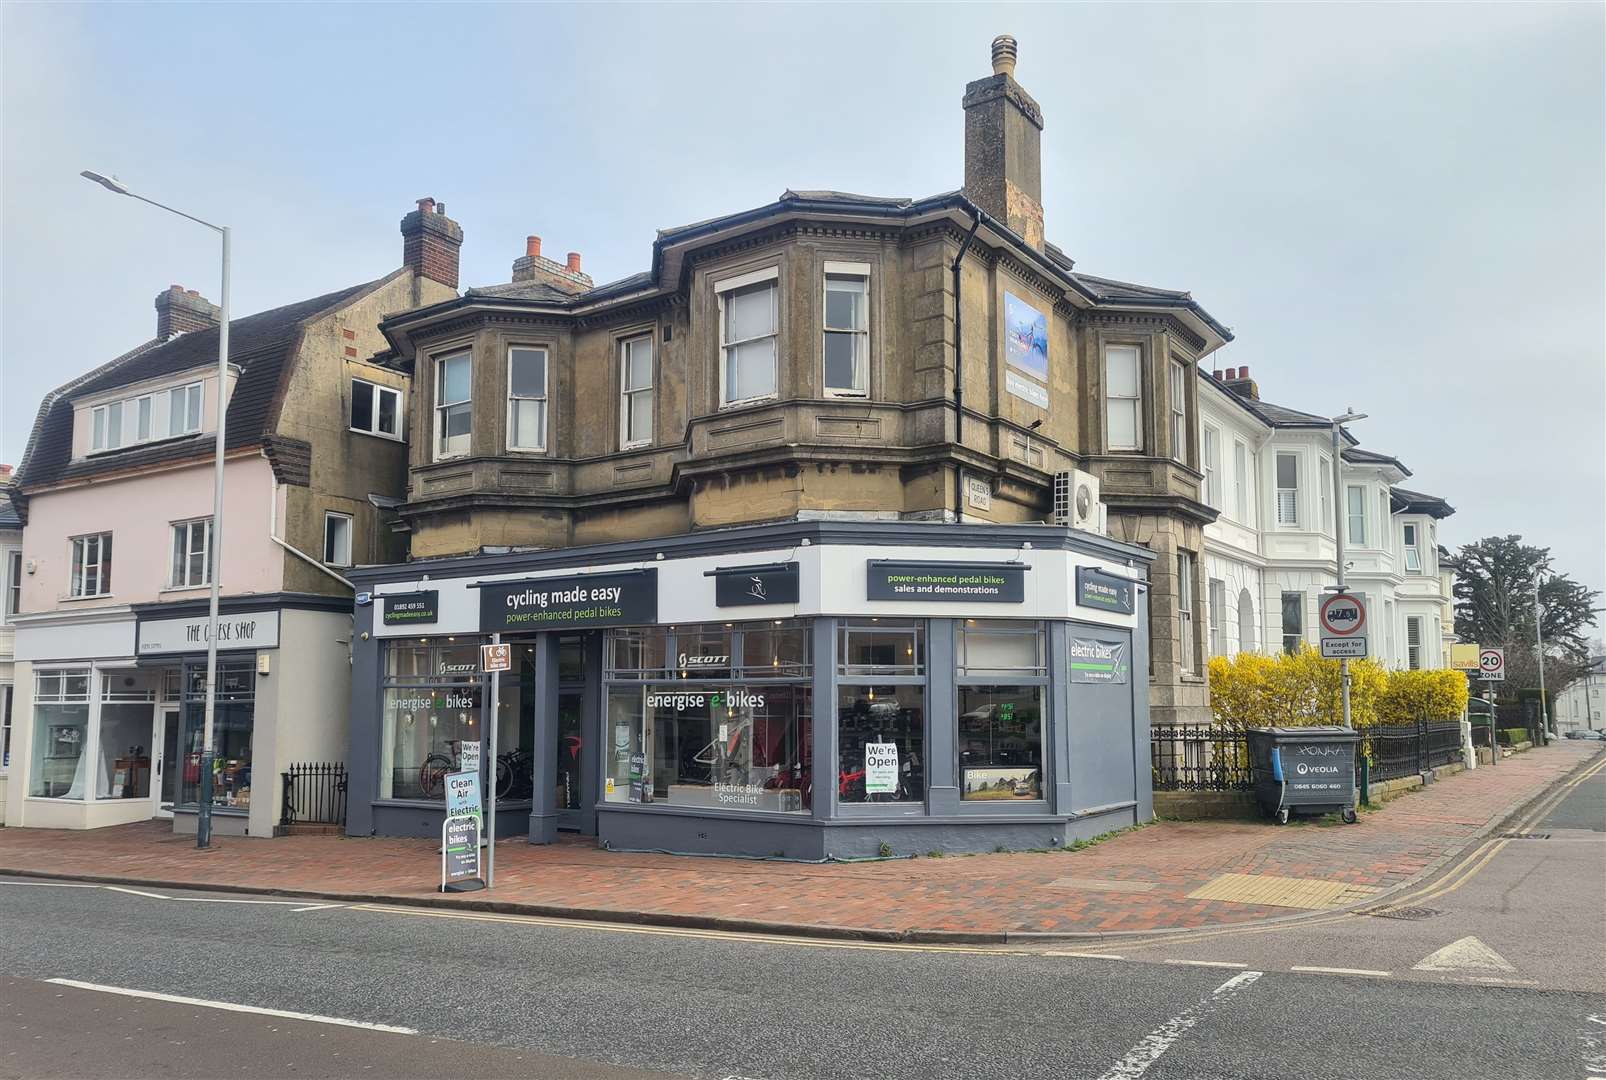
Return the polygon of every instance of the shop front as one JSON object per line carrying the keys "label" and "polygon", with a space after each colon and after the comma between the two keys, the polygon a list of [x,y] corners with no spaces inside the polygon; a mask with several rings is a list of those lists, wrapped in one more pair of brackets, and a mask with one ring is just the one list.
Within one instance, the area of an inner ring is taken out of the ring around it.
{"label": "shop front", "polygon": [[[353,677],[351,834],[434,836],[441,826],[443,774],[459,766],[464,742],[481,743],[485,781],[499,792],[498,833],[549,843],[561,828],[587,834],[612,848],[814,858],[1052,846],[1149,818],[1145,551],[1059,527],[807,522],[738,528],[650,542],[442,561],[360,571]],[[494,639],[513,645],[513,669],[501,674],[496,716],[478,648]]]}

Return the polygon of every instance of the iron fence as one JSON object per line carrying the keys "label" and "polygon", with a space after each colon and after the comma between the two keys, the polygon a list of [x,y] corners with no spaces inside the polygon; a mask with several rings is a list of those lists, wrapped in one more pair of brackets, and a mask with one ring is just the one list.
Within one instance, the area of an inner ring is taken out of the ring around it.
{"label": "iron fence", "polygon": [[281,828],[286,829],[293,825],[344,825],[346,817],[348,783],[346,768],[342,762],[294,763],[282,775],[283,782]]}
{"label": "iron fence", "polygon": [[[1230,791],[1252,789],[1255,779],[1244,731],[1200,726],[1156,724],[1151,727],[1151,761],[1154,791]],[[1425,721],[1414,724],[1370,727],[1361,731],[1360,753],[1357,757],[1357,780],[1362,754],[1370,759],[1370,780],[1381,781],[1407,776],[1459,761],[1462,753],[1460,721]]]}

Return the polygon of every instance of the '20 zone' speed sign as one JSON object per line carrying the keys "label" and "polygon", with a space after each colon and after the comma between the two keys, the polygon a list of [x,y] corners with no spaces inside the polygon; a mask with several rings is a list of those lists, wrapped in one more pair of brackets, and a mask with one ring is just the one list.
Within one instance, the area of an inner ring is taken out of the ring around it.
{"label": "'20 zone' speed sign", "polygon": [[1367,617],[1365,599],[1359,594],[1346,592],[1327,596],[1320,605],[1319,614],[1321,655],[1325,658],[1356,659],[1368,656],[1368,640],[1364,630]]}
{"label": "'20 zone' speed sign", "polygon": [[1497,648],[1485,648],[1480,651],[1479,660],[1480,677],[1487,681],[1505,681],[1505,659],[1503,649]]}

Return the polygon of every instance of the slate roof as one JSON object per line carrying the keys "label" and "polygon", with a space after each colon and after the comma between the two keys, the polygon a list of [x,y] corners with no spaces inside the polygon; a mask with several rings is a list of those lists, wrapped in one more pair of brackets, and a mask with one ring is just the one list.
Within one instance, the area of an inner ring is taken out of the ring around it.
{"label": "slate roof", "polygon": [[1398,469],[1407,476],[1412,475],[1411,471],[1396,457],[1356,446],[1352,446],[1343,451],[1344,460],[1359,464],[1384,465],[1392,466]]}
{"label": "slate roof", "polygon": [[577,294],[557,288],[544,282],[526,281],[465,289],[464,295],[470,297],[498,297],[533,302],[569,305],[575,300]]}
{"label": "slate roof", "polygon": [[23,523],[16,506],[11,497],[11,484],[0,486],[0,529],[18,529],[22,528]]}
{"label": "slate roof", "polygon": [[[183,460],[209,452],[215,441],[208,433],[143,445],[76,461],[72,459],[72,400],[93,393],[217,363],[218,328],[183,334],[165,341],[150,341],[48,394],[39,410],[19,472],[18,484],[28,488],[146,465]],[[229,361],[241,369],[228,406],[226,448],[259,445],[272,423],[274,409],[288,360],[299,342],[302,329],[309,320],[348,303],[406,270],[398,270],[384,278],[230,321]]]}
{"label": "slate roof", "polygon": [[1425,513],[1441,520],[1454,514],[1456,509],[1441,497],[1395,486],[1391,488],[1391,498],[1396,510],[1400,512]]}

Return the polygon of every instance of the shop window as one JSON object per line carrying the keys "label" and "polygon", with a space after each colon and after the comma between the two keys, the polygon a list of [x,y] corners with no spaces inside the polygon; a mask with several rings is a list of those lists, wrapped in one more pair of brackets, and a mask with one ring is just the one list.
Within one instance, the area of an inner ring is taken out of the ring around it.
{"label": "shop window", "polygon": [[733,635],[729,627],[709,627],[673,628],[675,655],[674,665],[681,679],[729,678],[732,670]]}
{"label": "shop window", "polygon": [[1042,628],[1038,623],[1001,620],[966,619],[959,627],[957,646],[957,665],[961,676],[990,675],[1046,675],[1046,660]]}
{"label": "shop window", "polygon": [[961,798],[967,801],[1004,801],[1043,799],[1043,734],[1042,711],[1046,687],[1039,685],[960,685],[958,695],[957,743],[961,774]]}
{"label": "shop window", "polygon": [[768,678],[802,676],[809,674],[812,669],[810,661],[810,634],[807,625],[794,625],[778,622],[768,625],[745,628],[741,634],[741,661],[740,674],[749,678]]}
{"label": "shop window", "polygon": [[923,803],[926,789],[925,748],[925,687],[918,685],[843,685],[838,687],[837,712],[839,759],[838,800],[845,804],[878,803]]}
{"label": "shop window", "polygon": [[154,676],[109,672],[101,678],[101,702],[98,720],[98,751],[95,772],[95,796],[103,799],[148,798],[150,794],[153,705],[156,699]]}
{"label": "shop window", "polygon": [[[512,646],[512,668],[500,675],[501,685],[496,719],[496,759],[494,769],[494,788],[498,799],[507,802],[530,801],[533,796],[535,775],[534,734],[538,702],[535,663],[536,647],[532,644],[517,643]],[[461,745],[429,751],[440,755],[434,762],[420,767],[422,771],[416,777],[422,797],[434,798],[433,788],[438,770],[452,771],[460,761]],[[459,734],[459,741],[479,739],[481,735]],[[489,755],[491,748],[488,741],[481,749],[482,759]]]}
{"label": "shop window", "polygon": [[[444,801],[444,776],[460,766],[462,742],[482,740],[481,710],[483,678],[479,670],[479,644],[478,639],[424,638],[387,642],[385,649],[385,668],[381,720],[379,798]],[[526,727],[533,730],[533,718],[525,716],[534,705],[526,702],[518,675],[504,678],[502,726],[498,730],[503,788],[511,793],[512,785],[522,782],[530,742],[525,736]],[[528,665],[522,662],[514,667],[521,673]],[[521,646],[517,651],[521,656],[531,650]]]}
{"label": "shop window", "polygon": [[845,675],[922,675],[925,668],[925,623],[918,620],[873,620],[865,622],[847,623],[839,631],[839,671]]}
{"label": "shop window", "polygon": [[431,682],[459,683],[480,681],[478,640],[457,641],[453,639],[390,641],[386,647],[386,680],[410,683]]}
{"label": "shop window", "polygon": [[623,680],[638,679],[658,679],[670,677],[668,631],[663,628],[614,630],[610,632],[607,645],[608,673],[610,678]]}
{"label": "shop window", "polygon": [[36,671],[34,698],[34,728],[29,795],[34,797],[85,799],[90,702],[90,673],[88,668]]}
{"label": "shop window", "polygon": [[[219,661],[217,669],[218,686],[214,710],[213,807],[247,810],[251,802],[255,674],[253,660]],[[206,694],[206,669],[204,663],[186,667],[181,758],[182,766],[179,801],[192,806],[199,802],[204,736],[204,718]]]}
{"label": "shop window", "polygon": [[609,693],[605,801],[714,809],[806,813],[812,808],[812,719],[810,687],[799,684],[768,684],[761,687],[678,683],[655,686],[614,688]]}

